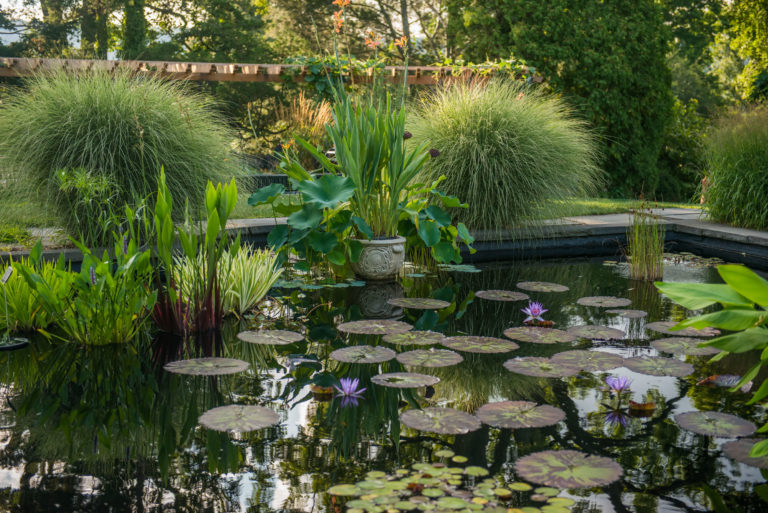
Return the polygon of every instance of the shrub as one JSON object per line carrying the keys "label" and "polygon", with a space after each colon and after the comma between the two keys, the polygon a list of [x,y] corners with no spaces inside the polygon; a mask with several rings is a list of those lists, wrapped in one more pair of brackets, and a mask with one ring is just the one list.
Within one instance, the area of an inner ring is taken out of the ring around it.
{"label": "shrub", "polygon": [[[181,84],[150,77],[133,77],[125,73],[96,72],[81,74],[57,73],[38,75],[27,82],[25,87],[10,94],[0,107],[0,156],[8,168],[27,179],[27,187],[36,193],[42,192],[55,209],[65,225],[71,226],[74,222],[71,218],[73,197],[84,190],[71,182],[61,183],[60,170],[80,170],[96,181],[101,177],[115,185],[112,211],[122,211],[123,204],[132,204],[157,190],[157,177],[161,167],[165,167],[168,185],[176,199],[189,198],[192,205],[199,205],[208,180],[217,183],[237,172],[238,167],[229,155],[233,135],[223,122],[210,101]],[[87,223],[97,231],[98,220],[78,219],[79,224]]]}
{"label": "shrub", "polygon": [[749,228],[764,229],[768,228],[768,203],[765,199],[768,195],[768,107],[757,107],[750,111],[733,113],[722,119],[706,140],[705,149],[706,176],[709,184],[704,193],[706,203],[710,217],[716,221]]}
{"label": "shrub", "polygon": [[472,229],[490,230],[495,232],[527,220],[557,216],[563,204],[562,200],[591,193],[595,190],[599,179],[598,158],[595,139],[585,123],[575,118],[565,103],[538,90],[511,81],[492,81],[486,84],[472,83],[456,83],[439,90],[420,102],[408,125],[413,137],[409,143],[421,144],[427,142],[441,153],[423,169],[421,180],[431,182],[443,175],[447,178],[439,186],[444,193],[457,196],[469,203],[470,208],[455,210],[456,218]]}
{"label": "shrub", "polygon": [[55,319],[43,306],[41,299],[19,271],[20,266],[33,267],[43,280],[51,285],[51,291],[54,296],[63,300],[69,298],[72,279],[66,274],[58,273],[56,269],[63,270],[63,261],[57,264],[41,260],[34,265],[27,258],[16,262],[11,261],[14,271],[6,283],[4,300],[7,300],[7,321],[5,304],[0,311],[0,328],[13,332],[27,332],[47,328]]}

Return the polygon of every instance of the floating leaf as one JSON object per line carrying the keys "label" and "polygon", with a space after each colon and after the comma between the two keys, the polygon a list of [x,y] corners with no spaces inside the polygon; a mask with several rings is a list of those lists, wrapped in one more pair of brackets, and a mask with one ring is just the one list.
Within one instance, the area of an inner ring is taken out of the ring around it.
{"label": "floating leaf", "polygon": [[382,386],[394,388],[416,388],[430,386],[434,385],[440,381],[439,378],[433,376],[415,373],[401,372],[395,372],[393,373],[387,373],[376,375],[371,378],[372,383]]}
{"label": "floating leaf", "polygon": [[437,500],[436,506],[442,509],[455,510],[462,509],[468,506],[468,503],[462,499],[454,497],[443,497]]}
{"label": "floating leaf", "polygon": [[470,466],[464,469],[464,474],[469,476],[478,477],[486,476],[490,473],[488,470],[482,467],[476,466]]}
{"label": "floating leaf", "polygon": [[674,417],[675,422],[682,428],[701,435],[728,438],[744,437],[753,434],[757,428],[754,423],[736,416],[727,413],[706,411],[708,412],[695,411],[679,414]]}
{"label": "floating leaf", "polygon": [[455,365],[463,361],[463,356],[453,351],[433,348],[428,350],[415,350],[402,353],[397,355],[397,360],[404,365],[413,366],[419,366],[432,368],[437,367],[445,367]]}
{"label": "floating leaf", "polygon": [[620,356],[615,354],[599,351],[575,350],[555,354],[552,358],[553,361],[570,363],[581,368],[582,371],[591,372],[598,372],[610,370],[622,366],[624,359]]}
{"label": "floating leaf", "polygon": [[352,484],[342,484],[331,487],[327,492],[332,495],[339,496],[359,496],[366,492],[356,486]]}
{"label": "floating leaf", "polygon": [[271,345],[286,345],[300,341],[305,338],[302,334],[290,331],[282,330],[260,330],[258,331],[246,331],[238,333],[237,338],[243,341],[256,344]]}
{"label": "floating leaf", "polygon": [[466,264],[439,264],[438,268],[444,271],[462,272],[471,273],[478,273],[482,271],[476,267],[472,265]]}
{"label": "floating leaf", "polygon": [[539,428],[554,425],[564,419],[565,415],[561,409],[547,405],[536,405],[536,403],[525,401],[504,401],[487,404],[478,409],[476,415],[485,423],[494,427],[519,429],[520,428]]}
{"label": "floating leaf", "polygon": [[366,345],[345,347],[334,351],[330,353],[329,357],[340,362],[362,364],[368,364],[385,362],[391,360],[397,356],[397,353],[389,348]]}
{"label": "floating leaf", "polygon": [[515,373],[520,374],[537,377],[553,378],[574,376],[580,372],[580,368],[573,364],[562,362],[557,362],[547,358],[539,357],[524,357],[507,360],[503,366],[508,370]]}
{"label": "floating leaf", "polygon": [[520,482],[513,482],[508,485],[508,486],[511,490],[518,491],[530,491],[532,488],[532,486],[526,483]]}
{"label": "floating leaf", "polygon": [[383,340],[389,343],[401,345],[429,345],[441,343],[445,337],[443,334],[430,331],[409,331],[404,333],[389,334],[384,336]]}
{"label": "floating leaf", "polygon": [[441,300],[429,298],[392,298],[387,301],[388,304],[399,307],[411,309],[435,310],[449,307],[451,303]]}
{"label": "floating leaf", "polygon": [[634,319],[646,317],[648,313],[642,310],[626,309],[610,309],[605,312],[609,314],[614,314],[624,318]]}
{"label": "floating leaf", "polygon": [[622,474],[622,468],[616,462],[608,458],[590,455],[581,452],[569,450],[545,451],[531,454],[518,459],[515,465],[516,472],[527,480],[535,483],[562,489],[579,488],[588,488],[610,484],[620,478]]}
{"label": "floating leaf", "polygon": [[503,339],[493,337],[471,336],[456,336],[446,338],[441,341],[442,345],[459,351],[488,354],[495,353],[506,353],[520,348],[516,343]]}
{"label": "floating leaf", "polygon": [[481,427],[481,422],[477,417],[461,411],[450,408],[427,407],[423,409],[411,409],[404,412],[400,415],[400,419],[403,424],[411,428],[427,432],[452,435],[465,434],[478,429]]}
{"label": "floating leaf", "polygon": [[616,339],[622,339],[626,334],[621,330],[605,326],[595,325],[585,325],[583,326],[579,326],[568,328],[567,332],[582,338],[607,340]]}
{"label": "floating leaf", "polygon": [[656,350],[672,354],[681,354],[695,356],[704,356],[717,354],[721,351],[713,347],[700,347],[697,345],[703,342],[699,339],[684,337],[670,337],[652,341],[650,345]]}
{"label": "floating leaf", "polygon": [[524,290],[539,292],[565,292],[570,289],[566,286],[554,283],[547,282],[529,281],[525,281],[523,282],[517,283],[517,287]]}
{"label": "floating leaf", "polygon": [[709,327],[701,329],[691,328],[686,328],[672,331],[671,328],[679,323],[672,321],[661,321],[646,324],[646,328],[653,331],[667,335],[673,336],[690,337],[712,337],[720,334],[719,330]]}
{"label": "floating leaf", "polygon": [[454,456],[455,454],[452,450],[444,449],[442,450],[436,451],[434,454],[435,457],[442,458],[450,458]]}
{"label": "floating leaf", "polygon": [[520,292],[504,290],[483,290],[475,292],[475,296],[487,300],[508,302],[515,301],[521,301],[529,299],[528,295]]}
{"label": "floating leaf", "polygon": [[575,341],[578,337],[565,331],[556,329],[532,326],[527,326],[523,327],[516,327],[510,328],[504,331],[504,335],[511,339],[524,342],[547,344],[566,343]]}
{"label": "floating leaf", "polygon": [[682,377],[690,375],[694,372],[693,366],[687,363],[677,360],[669,358],[650,356],[643,356],[639,357],[628,358],[624,360],[624,366],[629,369],[638,373],[656,376],[667,376]]}
{"label": "floating leaf", "polygon": [[768,456],[756,457],[748,456],[755,443],[762,441],[757,439],[739,439],[737,440],[729,441],[722,446],[722,450],[727,457],[748,465],[764,469],[768,469]]}
{"label": "floating leaf", "polygon": [[337,326],[337,329],[342,332],[354,334],[377,335],[384,335],[405,333],[411,330],[412,326],[403,322],[391,320],[362,320],[343,323]]}
{"label": "floating leaf", "polygon": [[206,428],[218,431],[225,431],[246,432],[261,429],[275,425],[279,423],[279,416],[271,409],[255,405],[229,405],[215,408],[207,411],[199,417],[198,422]]}
{"label": "floating leaf", "polygon": [[236,359],[211,357],[175,361],[167,363],[164,367],[165,370],[172,373],[199,376],[207,376],[226,375],[241,372],[247,369],[249,365],[247,362]]}
{"label": "floating leaf", "polygon": [[577,299],[577,303],[584,306],[588,306],[610,308],[617,308],[627,306],[631,304],[631,300],[624,298],[620,298],[613,296],[593,296],[589,297],[584,297]]}

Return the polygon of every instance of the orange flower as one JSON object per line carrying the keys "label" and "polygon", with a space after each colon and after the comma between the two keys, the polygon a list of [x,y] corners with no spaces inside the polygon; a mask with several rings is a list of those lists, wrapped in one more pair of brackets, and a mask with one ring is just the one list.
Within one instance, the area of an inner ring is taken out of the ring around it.
{"label": "orange flower", "polygon": [[405,36],[400,37],[402,38],[397,39],[394,41],[394,45],[398,47],[403,47],[405,46],[407,42],[407,37]]}
{"label": "orange flower", "polygon": [[339,10],[339,11],[334,12],[333,16],[334,20],[334,27],[337,33],[339,33],[340,32],[344,22],[344,15],[343,10]]}
{"label": "orange flower", "polygon": [[345,7],[351,3],[351,0],[335,0],[331,3],[334,5],[336,5],[343,9]]}
{"label": "orange flower", "polygon": [[365,45],[372,49],[376,49],[382,42],[378,37],[377,38],[372,30],[369,34],[370,37],[365,39]]}
{"label": "orange flower", "polygon": [[518,102],[520,100],[524,97],[524,93],[522,92],[521,91],[517,97]]}

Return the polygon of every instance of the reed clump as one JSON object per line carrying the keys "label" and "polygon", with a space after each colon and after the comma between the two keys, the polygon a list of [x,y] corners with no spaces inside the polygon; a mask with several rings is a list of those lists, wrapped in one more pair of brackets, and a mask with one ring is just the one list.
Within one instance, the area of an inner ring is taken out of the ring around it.
{"label": "reed clump", "polygon": [[631,221],[627,231],[629,271],[630,279],[649,281],[659,280],[663,279],[663,268],[665,233],[665,229],[662,221],[647,202],[642,202],[639,207],[631,211]]}

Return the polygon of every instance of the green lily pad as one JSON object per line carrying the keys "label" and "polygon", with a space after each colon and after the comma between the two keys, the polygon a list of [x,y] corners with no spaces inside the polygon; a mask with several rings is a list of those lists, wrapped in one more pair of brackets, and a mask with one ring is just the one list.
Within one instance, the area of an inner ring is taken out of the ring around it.
{"label": "green lily pad", "polygon": [[207,411],[199,417],[198,422],[206,428],[218,431],[224,431],[247,432],[261,429],[275,425],[279,423],[279,415],[271,409],[255,405],[230,405],[215,408]]}
{"label": "green lily pad", "polygon": [[337,496],[359,496],[366,493],[355,485],[351,484],[342,484],[331,487],[327,491],[327,493]]}
{"label": "green lily pad", "polygon": [[547,344],[566,343],[575,341],[578,337],[562,330],[533,326],[525,326],[523,327],[517,327],[509,328],[504,331],[504,335],[511,339],[524,342]]}
{"label": "green lily pad", "polygon": [[246,331],[238,333],[237,338],[243,341],[256,344],[269,345],[286,345],[298,342],[305,338],[302,334],[290,331],[282,330],[259,330],[257,331]]}
{"label": "green lily pad", "polygon": [[531,482],[561,489],[588,488],[606,485],[618,480],[622,474],[622,468],[614,461],[608,458],[590,455],[578,451],[566,450],[559,451],[545,451],[531,454],[518,459],[515,465],[516,472],[527,480]]}
{"label": "green lily pad", "polygon": [[621,330],[605,326],[595,325],[585,325],[583,326],[576,326],[567,329],[567,332],[581,338],[609,340],[614,339],[620,339],[624,337],[626,333]]}
{"label": "green lily pad", "polygon": [[415,350],[397,354],[397,360],[404,365],[413,366],[419,366],[432,368],[437,367],[445,367],[455,365],[463,361],[463,357],[454,351],[432,348],[427,350]]}
{"label": "green lily pad", "polygon": [[669,358],[650,356],[642,356],[638,357],[628,358],[624,360],[624,366],[629,369],[638,373],[656,376],[665,376],[682,377],[690,375],[694,372],[693,366],[685,362]]}
{"label": "green lily pad", "polygon": [[679,323],[678,322],[672,321],[662,321],[645,324],[647,329],[670,336],[691,337],[712,337],[720,334],[719,330],[709,327],[700,329],[692,328],[691,327],[672,331],[671,328]]}
{"label": "green lily pad", "polygon": [[330,353],[329,357],[340,362],[362,364],[368,364],[385,362],[391,360],[397,356],[396,352],[388,348],[365,345],[359,345],[342,348],[334,351]]}
{"label": "green lily pad", "polygon": [[401,345],[431,345],[440,343],[446,337],[441,333],[430,331],[409,331],[404,333],[389,334],[384,336],[383,340],[389,343]]}
{"label": "green lily pad", "polygon": [[494,427],[515,429],[524,428],[539,428],[554,425],[564,419],[565,415],[561,409],[548,405],[540,405],[527,401],[503,401],[487,404],[478,409],[476,415],[485,423]]}
{"label": "green lily pad", "polygon": [[695,411],[679,414],[674,417],[675,422],[682,428],[702,435],[727,438],[745,437],[750,435],[755,432],[757,428],[755,424],[749,421],[728,413],[706,411],[708,412]]}
{"label": "green lily pad", "polygon": [[451,303],[441,300],[429,298],[393,298],[386,301],[388,304],[399,307],[411,309],[436,310],[449,307]]}
{"label": "green lily pad", "polygon": [[376,375],[371,378],[372,383],[382,386],[394,388],[417,388],[435,385],[440,381],[439,378],[433,376],[415,373],[401,372],[396,372],[392,373],[387,373]]}
{"label": "green lily pad", "polygon": [[343,323],[337,326],[338,330],[345,333],[371,335],[384,335],[406,333],[414,328],[409,324],[403,322],[391,320],[362,320]]}
{"label": "green lily pad", "polygon": [[165,370],[172,373],[199,376],[211,376],[232,374],[244,371],[250,366],[247,362],[236,359],[211,357],[175,361],[167,363],[164,367]]}
{"label": "green lily pad", "polygon": [[441,342],[441,344],[452,349],[465,352],[489,354],[496,353],[504,353],[516,350],[520,347],[515,343],[507,340],[493,337],[471,336],[457,336],[445,338]]}
{"label": "green lily pad", "polygon": [[411,409],[404,412],[400,415],[400,419],[403,424],[411,428],[426,432],[451,435],[465,434],[478,429],[483,425],[477,417],[461,411],[450,408],[427,407],[423,409]]}
{"label": "green lily pad", "polygon": [[577,303],[581,305],[586,306],[609,308],[617,308],[627,306],[631,304],[631,300],[624,298],[620,298],[613,296],[593,296],[589,297],[584,297],[577,299]]}
{"label": "green lily pad", "polygon": [[633,309],[608,309],[605,313],[617,315],[621,317],[632,319],[642,318],[647,316],[648,314],[646,311]]}
{"label": "green lily pad", "polygon": [[538,357],[524,357],[507,360],[503,365],[506,369],[514,373],[537,377],[554,378],[574,376],[580,372],[580,367],[570,363],[562,362],[558,362],[548,358]]}
{"label": "green lily pad", "polygon": [[437,508],[442,509],[453,510],[457,510],[462,509],[468,506],[468,503],[464,500],[460,498],[454,497],[443,497],[438,499],[436,503]]}
{"label": "green lily pad", "polygon": [[565,292],[569,290],[568,287],[563,285],[549,282],[529,281],[525,281],[523,282],[517,283],[517,287],[523,290],[533,291],[538,292]]}
{"label": "green lily pad", "polygon": [[748,465],[764,469],[768,469],[768,456],[756,457],[749,456],[750,451],[755,443],[762,441],[757,439],[749,439],[745,438],[726,442],[722,447],[723,452],[727,457]]}
{"label": "green lily pad", "polygon": [[517,301],[521,301],[529,299],[528,295],[520,292],[504,290],[483,290],[475,292],[475,296],[487,300],[508,302]]}
{"label": "green lily pad", "polygon": [[652,341],[650,345],[656,350],[672,354],[681,354],[695,356],[706,356],[720,353],[719,349],[712,347],[698,347],[702,340],[688,337],[670,337]]}
{"label": "green lily pad", "polygon": [[479,268],[469,264],[439,264],[438,268],[445,271],[459,272],[476,273],[482,272]]}
{"label": "green lily pad", "polygon": [[624,359],[620,356],[615,354],[599,351],[577,350],[567,351],[555,354],[552,358],[553,361],[570,363],[581,368],[582,371],[591,372],[591,373],[605,371],[623,366]]}

